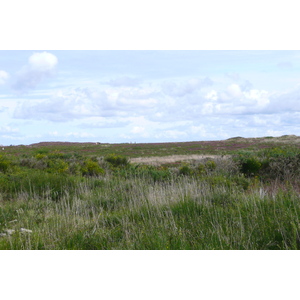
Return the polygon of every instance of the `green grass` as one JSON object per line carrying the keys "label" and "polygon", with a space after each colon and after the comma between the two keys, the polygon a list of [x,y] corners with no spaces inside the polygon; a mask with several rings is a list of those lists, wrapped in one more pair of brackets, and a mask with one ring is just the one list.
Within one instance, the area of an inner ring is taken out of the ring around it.
{"label": "green grass", "polygon": [[[123,149],[141,148],[134,155],[140,151],[156,155],[161,151],[157,145],[106,145],[105,151],[100,153],[87,151],[103,145],[74,145],[70,148],[51,147],[29,148],[17,147],[20,152],[12,147],[0,156],[0,249],[159,249],[163,250],[182,249],[232,249],[285,250],[300,249],[300,205],[299,188],[300,151],[297,147],[284,145],[263,149],[231,151],[232,158],[217,160],[205,159],[197,161],[156,166],[139,165],[129,163],[128,156],[121,154]],[[169,151],[169,155],[184,151],[177,145],[163,145]],[[209,150],[222,155],[224,151]],[[8,230],[14,230],[13,234],[6,234]],[[33,231],[27,233],[24,228]]]}

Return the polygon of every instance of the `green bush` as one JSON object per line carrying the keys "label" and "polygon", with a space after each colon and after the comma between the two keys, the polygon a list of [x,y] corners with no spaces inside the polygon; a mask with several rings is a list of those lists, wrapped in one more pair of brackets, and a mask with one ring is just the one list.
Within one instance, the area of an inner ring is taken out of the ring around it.
{"label": "green bush", "polygon": [[254,157],[251,157],[242,162],[241,169],[242,173],[248,176],[254,176],[258,174],[259,170],[260,170],[262,165],[258,158]]}
{"label": "green bush", "polygon": [[208,171],[212,171],[216,169],[216,165],[215,161],[211,160],[210,160],[205,163],[205,167]]}
{"label": "green bush", "polygon": [[11,165],[11,163],[5,156],[1,155],[0,156],[0,172],[6,173],[9,169]]}
{"label": "green bush", "polygon": [[299,154],[295,156],[285,156],[271,157],[267,159],[264,160],[263,165],[263,178],[268,179],[274,179],[276,178],[282,180],[288,180],[294,178],[299,178],[300,174],[300,154]]}
{"label": "green bush", "polygon": [[235,176],[231,179],[232,183],[233,181],[237,187],[241,187],[243,190],[247,190],[249,188],[250,184],[249,180],[252,180],[248,178],[243,177],[245,176],[240,177],[242,176]]}
{"label": "green bush", "polygon": [[37,160],[41,160],[47,157],[45,156],[47,155],[39,153],[35,155],[35,157]]}
{"label": "green bush", "polygon": [[179,170],[179,174],[182,175],[186,176],[191,175],[192,175],[193,171],[190,167],[189,165],[184,165],[180,167]]}
{"label": "green bush", "polygon": [[60,159],[64,158],[64,154],[60,152],[57,150],[54,151],[48,154],[48,157],[51,159]]}
{"label": "green bush", "polygon": [[[41,160],[40,156],[37,157],[37,155],[34,157],[27,158],[29,157],[22,158],[20,159],[19,164],[21,167],[27,167],[29,168],[42,170],[46,169],[48,165],[46,159],[42,158]],[[39,155],[41,154],[37,154]]]}
{"label": "green bush", "polygon": [[87,176],[97,176],[105,174],[105,173],[104,169],[101,168],[98,163],[94,161],[91,159],[87,159],[84,163],[81,169],[82,175]]}
{"label": "green bush", "polygon": [[218,187],[222,186],[223,187],[230,188],[232,186],[233,182],[228,178],[224,176],[211,176],[207,175],[209,176],[202,178],[212,187]]}
{"label": "green bush", "polygon": [[239,167],[241,173],[249,177],[252,176],[257,176],[262,167],[262,164],[261,159],[259,159],[256,155],[255,157],[252,153],[244,152],[245,153],[240,153],[236,158],[235,156],[235,161],[238,163]]}
{"label": "green bush", "polygon": [[48,167],[47,171],[51,173],[65,173],[67,172],[69,167],[68,168],[68,163],[67,163],[61,159],[52,159],[48,160]]}
{"label": "green bush", "polygon": [[195,172],[197,173],[195,174],[202,175],[205,173],[205,168],[204,164],[202,164],[200,163],[196,168]]}
{"label": "green bush", "polygon": [[104,158],[105,161],[109,163],[114,167],[126,166],[129,165],[129,161],[127,157],[120,155],[112,154],[110,154]]}

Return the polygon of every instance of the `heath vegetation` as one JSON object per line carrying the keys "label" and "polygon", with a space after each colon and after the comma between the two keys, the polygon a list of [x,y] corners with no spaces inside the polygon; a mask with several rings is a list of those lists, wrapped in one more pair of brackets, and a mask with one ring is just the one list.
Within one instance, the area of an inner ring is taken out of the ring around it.
{"label": "heath vegetation", "polygon": [[[185,249],[300,249],[300,152],[298,136],[285,136],[280,138],[246,139],[238,137],[224,141],[202,142],[146,144],[41,143],[35,145],[5,147],[0,156],[0,249]],[[175,157],[185,155],[186,159],[174,160],[160,159],[171,155]],[[149,157],[161,157],[154,163],[147,163]]]}

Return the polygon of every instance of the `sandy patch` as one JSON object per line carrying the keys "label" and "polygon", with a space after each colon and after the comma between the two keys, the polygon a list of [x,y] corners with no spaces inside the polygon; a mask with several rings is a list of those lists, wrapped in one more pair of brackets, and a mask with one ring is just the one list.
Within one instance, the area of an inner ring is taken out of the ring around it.
{"label": "sandy patch", "polygon": [[231,156],[227,155],[178,155],[170,155],[172,156],[154,157],[147,157],[131,158],[130,161],[132,163],[138,163],[154,165],[159,165],[167,163],[174,163],[180,161],[185,161],[200,160],[208,158],[215,159],[225,159]]}

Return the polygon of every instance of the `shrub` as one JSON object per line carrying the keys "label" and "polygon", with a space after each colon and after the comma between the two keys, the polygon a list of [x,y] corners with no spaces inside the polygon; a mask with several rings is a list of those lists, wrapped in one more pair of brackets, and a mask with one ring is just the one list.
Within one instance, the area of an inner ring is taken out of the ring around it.
{"label": "shrub", "polygon": [[66,173],[68,170],[68,164],[64,161],[60,159],[52,159],[48,161],[48,172],[53,173]]}
{"label": "shrub", "polygon": [[237,162],[239,166],[240,172],[245,175],[249,177],[250,176],[257,176],[262,167],[262,164],[260,159],[256,156],[255,156],[251,153],[246,152],[244,153],[240,153],[235,159]]}
{"label": "shrub", "polygon": [[230,188],[233,183],[230,179],[224,176],[210,176],[208,175],[207,177],[203,178],[211,187],[214,187],[223,186],[227,188]]}
{"label": "shrub", "polygon": [[87,176],[97,176],[105,174],[105,173],[104,169],[101,168],[98,163],[92,160],[93,159],[89,159],[85,161],[84,164],[81,169],[82,175]]}
{"label": "shrub", "polygon": [[249,180],[251,180],[251,179],[239,176],[236,176],[232,178],[231,181],[235,183],[237,187],[241,187],[243,190],[247,190],[249,188],[250,184]]}
{"label": "shrub", "polygon": [[52,159],[59,159],[64,158],[64,154],[60,152],[57,150],[54,151],[48,154],[48,157]]}
{"label": "shrub", "polygon": [[83,172],[81,172],[81,168],[80,164],[79,164],[76,162],[71,162],[69,165],[68,172],[71,174],[75,175],[79,175]]}
{"label": "shrub", "polygon": [[42,170],[47,168],[47,161],[44,159],[39,159],[32,157],[28,158],[23,158],[19,161],[19,165],[23,167],[33,168],[34,169],[38,169]]}
{"label": "shrub", "polygon": [[254,157],[250,157],[243,161],[241,165],[241,169],[242,173],[248,176],[254,176],[258,174],[259,170],[260,170],[262,165],[258,158]]}
{"label": "shrub", "polygon": [[179,174],[182,175],[187,176],[192,174],[193,173],[191,168],[189,167],[191,166],[185,165],[184,165],[180,167],[179,170]]}
{"label": "shrub", "polygon": [[6,173],[9,170],[11,163],[7,158],[2,155],[0,155],[0,172]]}
{"label": "shrub", "polygon": [[40,154],[45,155],[49,153],[49,150],[45,149],[40,149],[36,151],[35,150],[36,155]]}
{"label": "shrub", "polygon": [[126,166],[129,165],[129,161],[127,157],[121,155],[111,154],[104,158],[105,161],[109,163],[114,167]]}
{"label": "shrub", "polygon": [[216,169],[216,165],[215,161],[211,160],[210,160],[205,163],[205,167],[208,171],[212,171]]}
{"label": "shrub", "polygon": [[200,163],[196,168],[195,172],[197,173],[195,174],[202,175],[205,173],[205,166],[204,165]]}
{"label": "shrub", "polygon": [[35,157],[37,160],[41,160],[45,158],[47,156],[44,154],[39,153],[35,155]]}
{"label": "shrub", "polygon": [[288,180],[290,179],[299,177],[300,173],[300,154],[299,154],[295,156],[284,156],[272,157],[268,159],[266,159],[263,163],[263,173],[265,179],[274,179],[276,178],[282,180]]}

